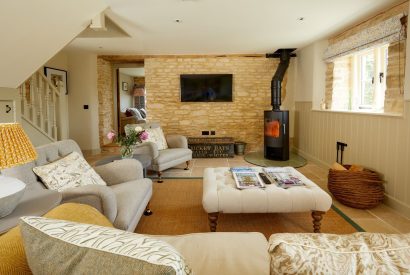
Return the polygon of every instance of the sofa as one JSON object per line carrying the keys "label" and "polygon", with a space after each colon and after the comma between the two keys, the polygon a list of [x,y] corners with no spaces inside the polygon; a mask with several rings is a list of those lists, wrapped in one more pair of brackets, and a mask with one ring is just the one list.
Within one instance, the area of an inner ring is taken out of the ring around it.
{"label": "sofa", "polygon": [[[218,233],[198,233],[176,236],[151,236],[166,242],[171,245],[184,257],[186,262],[191,268],[194,274],[200,275],[221,274],[228,275],[239,274],[243,275],[252,274],[328,274],[406,274],[410,272],[410,234],[395,235],[368,233],[359,233],[343,235],[305,233],[293,234],[273,234],[268,241],[262,234],[253,232],[246,233],[232,232]],[[31,274],[25,254],[20,228],[16,227],[0,237],[0,274]],[[112,223],[95,209],[87,205],[68,203],[59,206],[47,213],[45,217],[109,227],[113,227]]]}
{"label": "sofa", "polygon": [[120,112],[119,123],[120,123],[119,128],[119,133],[121,134],[125,134],[125,130],[124,129],[127,124],[134,124],[145,123],[146,121],[147,120],[139,116],[134,115],[128,116],[126,112]]}
{"label": "sofa", "polygon": [[[141,163],[133,159],[113,161],[112,163],[95,167],[95,170],[107,184],[107,186],[99,185],[89,185],[72,188],[62,191],[62,203],[69,202],[73,202],[87,204],[97,209],[108,218],[116,228],[128,231],[134,231],[137,224],[146,209],[152,195],[152,181],[147,178],[143,178],[143,171]],[[47,188],[41,182],[33,171],[34,167],[44,165],[50,163],[75,151],[82,155],[82,153],[76,142],[72,140],[65,140],[37,147],[38,158],[34,161],[27,164],[0,171],[4,175],[17,178],[27,184],[26,193],[34,190]]]}

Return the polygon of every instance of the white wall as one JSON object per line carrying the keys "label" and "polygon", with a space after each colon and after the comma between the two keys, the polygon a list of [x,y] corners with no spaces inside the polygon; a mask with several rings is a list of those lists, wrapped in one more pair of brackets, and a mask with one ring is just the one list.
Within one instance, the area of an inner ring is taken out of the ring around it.
{"label": "white wall", "polygon": [[[124,111],[128,108],[133,107],[133,96],[131,96],[132,88],[133,90],[133,86],[134,80],[133,82],[133,77],[130,76],[122,73],[119,73],[119,78],[120,102],[120,106],[121,112],[126,112]],[[127,81],[128,85],[128,91],[124,91],[122,88],[122,83]]]}
{"label": "white wall", "polygon": [[295,102],[312,102],[312,109],[320,109],[320,103],[324,97],[325,93],[325,79],[326,65],[323,61],[323,54],[327,46],[327,40],[322,40],[311,44],[297,51],[296,81]]}
{"label": "white wall", "polygon": [[[69,93],[69,134],[70,138],[75,140],[80,146],[82,150],[93,151],[97,151],[100,149],[99,140],[99,134],[98,101],[97,78],[97,55],[92,53],[82,52],[68,52],[68,70],[70,74],[68,81]],[[84,105],[89,105],[89,110],[84,109]]]}
{"label": "white wall", "polygon": [[0,1],[0,17],[1,35],[0,52],[1,56],[0,69],[0,87],[5,87],[16,88],[27,79],[49,59],[64,47],[90,24],[92,18],[104,10],[108,5],[102,0],[73,0],[67,1],[41,0],[34,1],[16,0],[11,1]]}

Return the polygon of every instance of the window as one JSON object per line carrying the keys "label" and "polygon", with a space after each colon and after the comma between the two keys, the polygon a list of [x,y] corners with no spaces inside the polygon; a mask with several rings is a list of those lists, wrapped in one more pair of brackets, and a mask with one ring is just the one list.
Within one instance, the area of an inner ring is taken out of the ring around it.
{"label": "window", "polygon": [[383,46],[361,52],[353,55],[353,60],[352,64],[354,68],[352,70],[355,76],[353,76],[352,103],[352,109],[357,109],[373,111],[381,111],[383,110],[386,87],[386,73],[388,53],[388,45],[383,45]]}
{"label": "window", "polygon": [[383,112],[386,92],[386,78],[387,72],[388,50],[389,45],[387,44],[374,48],[365,50],[351,55],[338,58],[333,62],[334,67],[333,71],[331,101],[331,110],[347,110],[371,112]]}

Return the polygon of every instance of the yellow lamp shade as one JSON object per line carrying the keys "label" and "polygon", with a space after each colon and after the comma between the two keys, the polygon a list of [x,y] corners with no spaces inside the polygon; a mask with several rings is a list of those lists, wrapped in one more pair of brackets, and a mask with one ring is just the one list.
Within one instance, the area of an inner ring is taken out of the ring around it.
{"label": "yellow lamp shade", "polygon": [[31,142],[28,137],[25,133],[20,124],[16,123],[5,123],[0,125],[0,169],[9,168],[18,165],[24,164],[34,160],[37,158],[37,154]]}

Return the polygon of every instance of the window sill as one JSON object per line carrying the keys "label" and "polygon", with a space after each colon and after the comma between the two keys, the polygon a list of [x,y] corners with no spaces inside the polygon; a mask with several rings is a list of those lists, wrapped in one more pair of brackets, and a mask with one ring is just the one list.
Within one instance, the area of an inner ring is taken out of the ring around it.
{"label": "window sill", "polygon": [[372,112],[367,112],[359,110],[358,111],[352,110],[331,110],[325,109],[327,110],[316,109],[312,109],[312,111],[318,112],[335,113],[359,115],[377,116],[394,117],[398,118],[402,118],[405,116],[401,113],[392,113]]}

